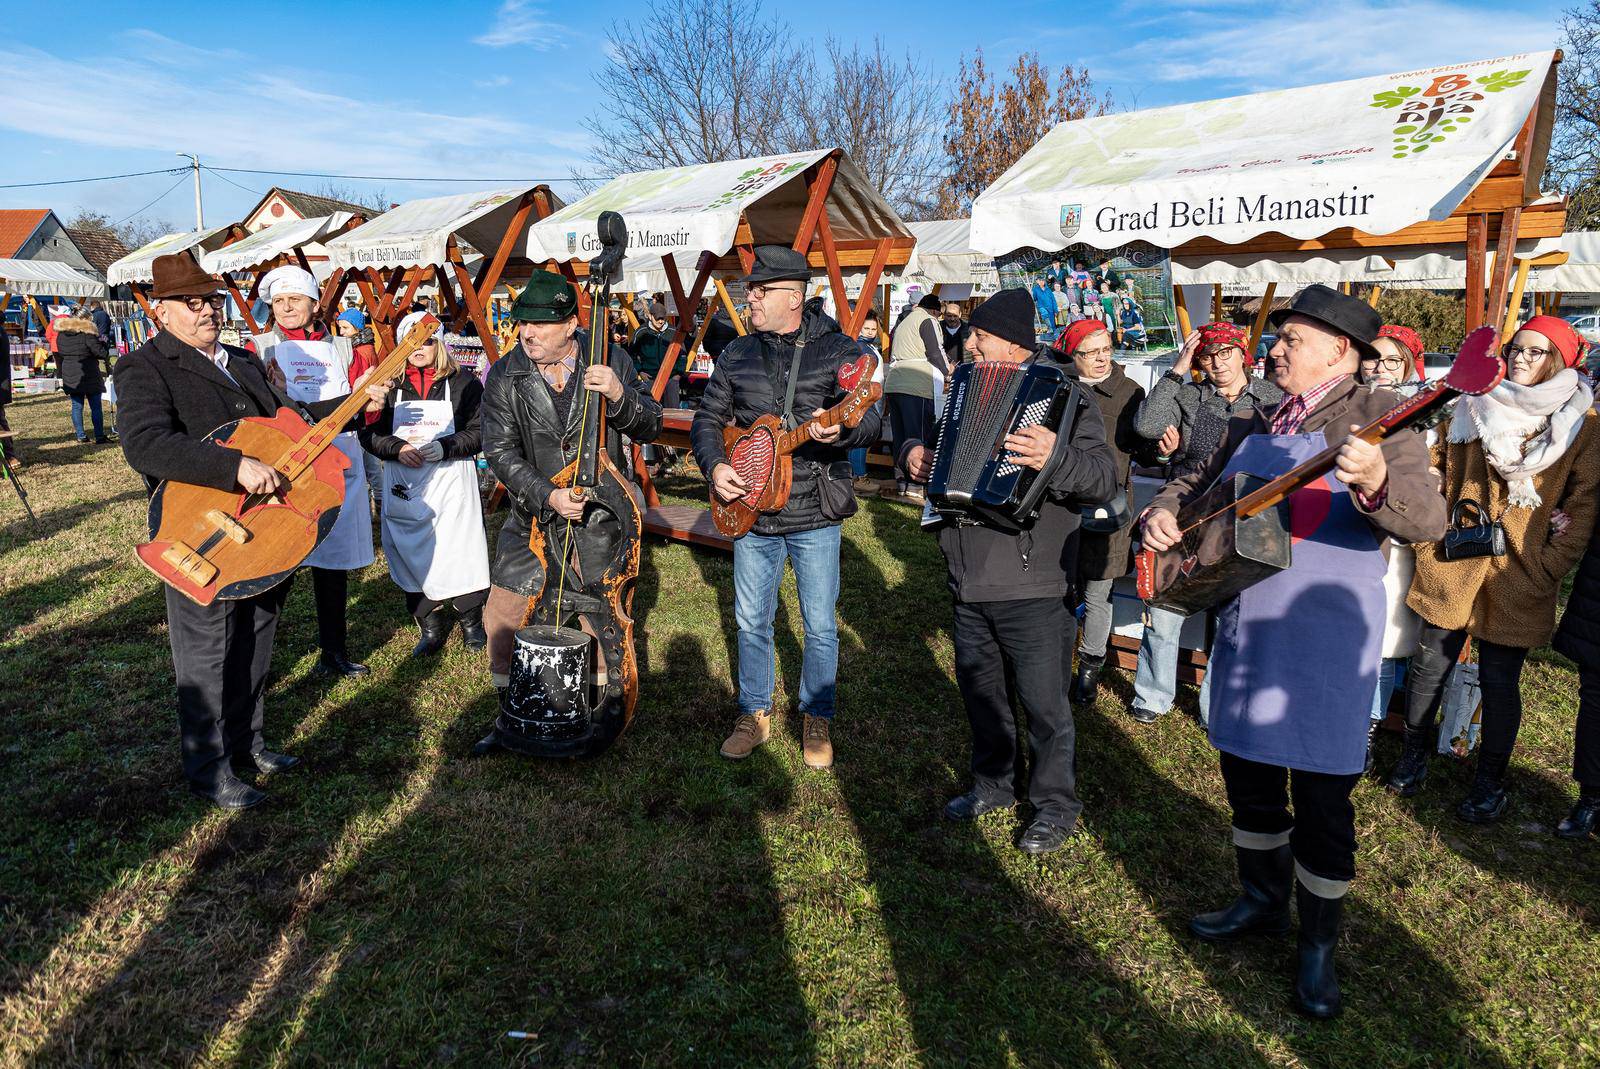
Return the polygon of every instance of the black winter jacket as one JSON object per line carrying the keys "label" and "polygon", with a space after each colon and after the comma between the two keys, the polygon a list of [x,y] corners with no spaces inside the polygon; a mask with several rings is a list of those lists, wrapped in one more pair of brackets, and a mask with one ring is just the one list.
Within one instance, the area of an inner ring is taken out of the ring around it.
{"label": "black winter jacket", "polygon": [[[717,464],[727,461],[722,431],[731,424],[746,428],[763,414],[781,414],[798,334],[779,335],[763,331],[741,337],[730,343],[718,358],[691,426],[691,442],[697,464],[707,479]],[[846,430],[832,446],[809,441],[794,452],[790,498],[781,512],[761,515],[752,530],[763,535],[793,534],[840,522],[823,517],[817,483],[818,469],[827,469],[833,478],[849,481],[848,449],[876,443],[881,425],[881,411],[875,405],[855,428]],[[798,422],[841,401],[846,394],[837,382],[840,368],[861,356],[859,344],[843,334],[832,318],[807,311],[801,327],[807,339],[798,369],[793,411]]]}
{"label": "black winter jacket", "polygon": [[[483,387],[471,372],[458,371],[446,378],[435,378],[431,383],[427,400],[443,400],[448,385],[455,430],[438,440],[444,449],[444,461],[475,456],[481,450],[480,416]],[[382,460],[397,460],[406,442],[392,433],[394,406],[401,401],[422,400],[407,373],[402,375],[396,387],[390,391],[388,404],[371,423],[360,426],[358,434],[364,448]]]}
{"label": "black winter jacket", "polygon": [[[1066,442],[1057,444],[1064,454],[1035,524],[1028,530],[1012,533],[983,526],[940,525],[937,536],[948,567],[948,584],[956,600],[967,603],[1006,601],[1065,596],[1074,576],[1079,507],[1109,502],[1119,490],[1116,456],[1108,444],[1099,406],[1074,382],[1072,402],[1078,412]],[[1051,360],[1048,348],[1040,348],[1032,359]]]}
{"label": "black winter jacket", "polygon": [[[331,414],[343,401],[343,397],[300,405],[269,383],[258,357],[246,349],[226,345],[229,372],[225,373],[197,350],[163,330],[142,346],[117,361],[112,373],[118,396],[118,427],[122,450],[130,466],[144,478],[149,490],[165,478],[225,490],[234,490],[241,451],[202,440],[215,429],[246,417],[274,415],[279,408],[288,408],[313,421]],[[357,429],[359,414],[346,429]]]}
{"label": "black winter jacket", "polygon": [[[1077,552],[1077,576],[1083,581],[1115,579],[1128,573],[1131,561],[1133,491],[1131,470],[1134,463],[1147,464],[1154,460],[1155,446],[1136,432],[1134,422],[1145,395],[1144,389],[1125,374],[1120,365],[1113,363],[1110,377],[1094,385],[1077,384],[1098,406],[1109,445],[1116,462],[1117,490],[1126,493],[1130,520],[1121,529],[1110,533],[1080,531]],[[1077,374],[1068,358],[1062,364],[1068,375],[1077,381]]]}
{"label": "black winter jacket", "polygon": [[1591,672],[1600,669],[1600,525],[1597,525],[1577,570],[1562,619],[1552,643],[1556,650],[1573,660],[1582,668]]}
{"label": "black winter jacket", "polygon": [[[582,405],[573,403],[566,424],[559,423],[553,394],[544,378],[518,344],[490,368],[480,411],[481,448],[492,470],[507,489],[512,509],[499,534],[492,570],[494,585],[532,597],[544,579],[528,546],[532,523],[549,524],[557,517],[547,502],[555,487],[551,479],[577,456],[576,432],[581,421]],[[615,466],[631,480],[633,470],[622,439],[624,435],[636,442],[651,442],[661,433],[661,406],[647,393],[635,388],[636,373],[630,357],[619,345],[609,347],[609,364],[624,386],[623,398],[614,405],[608,403],[605,447]],[[587,352],[587,333],[576,333],[579,354]],[[583,524],[600,521],[596,510],[590,509]]]}
{"label": "black winter jacket", "polygon": [[105,344],[96,333],[93,322],[88,319],[69,317],[57,325],[57,359],[63,391],[70,396],[86,397],[101,394],[104,385],[105,371],[109,365],[109,353]]}

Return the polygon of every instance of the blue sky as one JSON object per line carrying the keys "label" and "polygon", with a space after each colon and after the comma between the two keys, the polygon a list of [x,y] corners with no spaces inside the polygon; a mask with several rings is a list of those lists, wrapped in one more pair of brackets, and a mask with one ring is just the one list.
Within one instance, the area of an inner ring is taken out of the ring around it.
{"label": "blue sky", "polygon": [[[357,174],[531,180],[586,173],[583,119],[596,107],[590,73],[598,68],[607,24],[651,18],[647,3],[512,0],[251,5],[184,2],[58,5],[10,0],[0,39],[0,184],[107,175],[184,165],[173,153],[198,152],[206,165]],[[871,39],[920,55],[944,85],[953,79],[958,55],[980,45],[991,64],[1002,67],[1023,50],[1037,49],[1047,64],[1084,63],[1121,110],[1217,97],[1555,47],[1563,3],[1426,0],[1281,3],[1212,0],[982,5],[936,0],[900,5],[815,1],[779,6],[802,36]],[[82,205],[121,219],[161,196],[145,213],[187,227],[194,219],[188,180],[162,198],[177,176],[154,175],[97,184],[0,190],[0,207],[52,207],[65,217]],[[315,190],[322,181],[255,174],[202,175],[208,224],[237,219],[269,185]],[[474,188],[470,185],[389,181],[365,183],[395,201]]]}

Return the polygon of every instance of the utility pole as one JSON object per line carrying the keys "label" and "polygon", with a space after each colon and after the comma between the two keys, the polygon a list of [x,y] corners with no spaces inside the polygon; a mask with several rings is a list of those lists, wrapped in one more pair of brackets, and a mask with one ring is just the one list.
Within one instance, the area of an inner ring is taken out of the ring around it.
{"label": "utility pole", "polygon": [[197,155],[180,152],[175,154],[191,160],[195,206],[195,225],[197,231],[204,229],[201,188],[200,165]]}

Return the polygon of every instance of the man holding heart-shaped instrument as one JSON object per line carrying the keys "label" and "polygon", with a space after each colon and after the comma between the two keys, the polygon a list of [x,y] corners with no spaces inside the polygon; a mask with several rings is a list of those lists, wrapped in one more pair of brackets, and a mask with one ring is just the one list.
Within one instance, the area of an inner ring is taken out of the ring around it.
{"label": "man holding heart-shaped instrument", "polygon": [[[882,416],[872,407],[854,428],[812,426],[810,440],[792,453],[792,479],[788,500],[779,511],[761,513],[750,531],[734,541],[735,614],[738,631],[738,718],[720,753],[731,760],[744,759],[770,737],[774,677],[773,620],[786,558],[794,566],[805,633],[799,699],[803,720],[804,761],[811,768],[828,768],[834,760],[830,728],[835,709],[837,654],[836,602],[839,588],[840,523],[856,509],[847,450],[876,442]],[[772,459],[769,452],[743,458],[743,471],[730,461],[723,433],[728,426],[748,427],[764,415],[778,415],[789,430],[840,402],[853,384],[851,368],[861,359],[861,349],[830,317],[804,309],[811,269],[805,255],[782,245],[757,247],[754,268],[744,280],[753,332],[731,342],[719,357],[690,430],[694,454],[717,499],[726,504],[760,491],[752,483],[758,467]]]}

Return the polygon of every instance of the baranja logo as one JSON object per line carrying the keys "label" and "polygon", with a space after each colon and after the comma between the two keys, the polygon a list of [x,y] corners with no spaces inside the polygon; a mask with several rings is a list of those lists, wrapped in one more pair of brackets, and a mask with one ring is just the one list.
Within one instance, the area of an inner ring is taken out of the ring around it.
{"label": "baranja logo", "polygon": [[1437,76],[1427,87],[1403,85],[1376,93],[1370,107],[1397,110],[1393,132],[1393,159],[1403,159],[1417,155],[1446,140],[1448,136],[1474,119],[1487,94],[1500,92],[1521,85],[1532,71],[1526,69],[1493,71],[1473,78],[1459,72]]}
{"label": "baranja logo", "polygon": [[1081,228],[1082,216],[1082,204],[1064,205],[1060,205],[1059,229],[1064,238],[1070,239],[1076,236]]}

